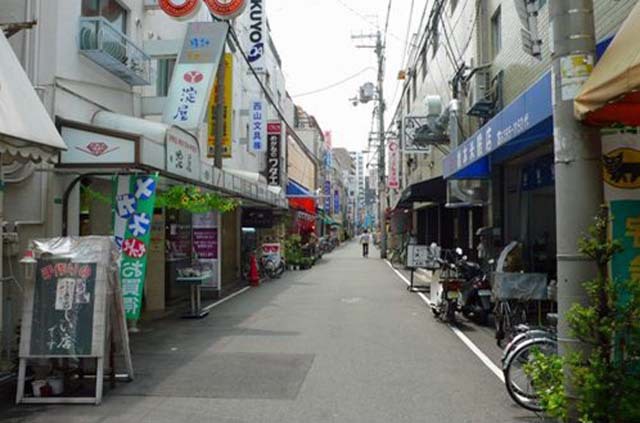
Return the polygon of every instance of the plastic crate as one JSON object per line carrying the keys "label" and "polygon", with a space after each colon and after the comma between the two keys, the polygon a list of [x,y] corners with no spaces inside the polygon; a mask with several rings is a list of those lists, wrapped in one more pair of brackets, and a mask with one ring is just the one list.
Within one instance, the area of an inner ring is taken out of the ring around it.
{"label": "plastic crate", "polygon": [[539,300],[544,300],[548,299],[547,294],[547,275],[542,273],[522,273],[494,272],[492,275],[492,288],[495,299]]}

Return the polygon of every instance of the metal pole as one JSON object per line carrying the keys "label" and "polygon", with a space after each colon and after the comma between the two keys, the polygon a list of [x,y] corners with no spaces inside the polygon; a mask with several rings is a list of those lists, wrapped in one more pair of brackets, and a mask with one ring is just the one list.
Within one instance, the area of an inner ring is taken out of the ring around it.
{"label": "metal pole", "polygon": [[214,157],[214,167],[220,169],[223,167],[223,156],[222,158],[223,146],[222,144],[225,130],[225,121],[224,116],[225,112],[224,108],[225,74],[225,55],[223,51],[217,72],[217,90],[215,112],[215,134]]}
{"label": "metal pole", "polygon": [[[558,331],[559,353],[564,356],[587,347],[573,337],[566,319],[566,313],[574,303],[586,303],[587,299],[582,283],[595,277],[597,273],[595,263],[578,251],[578,241],[586,232],[603,201],[603,184],[601,175],[601,146],[599,129],[584,126],[575,119],[573,100],[579,88],[588,77],[595,55],[595,33],[592,0],[551,0],[550,5],[550,14],[553,44],[552,48],[554,96],[554,129],[556,192],[557,257],[558,273],[558,302],[559,316]],[[569,383],[569,371],[565,368],[565,384],[570,394],[574,391]],[[575,410],[570,410],[571,421],[577,421]]]}
{"label": "metal pole", "polygon": [[380,246],[380,259],[386,259],[387,255],[387,233],[385,213],[386,209],[385,162],[385,132],[384,119],[385,105],[383,92],[384,74],[384,48],[380,31],[378,30],[376,40],[376,52],[378,60],[378,106],[379,128],[378,165],[379,202]]}

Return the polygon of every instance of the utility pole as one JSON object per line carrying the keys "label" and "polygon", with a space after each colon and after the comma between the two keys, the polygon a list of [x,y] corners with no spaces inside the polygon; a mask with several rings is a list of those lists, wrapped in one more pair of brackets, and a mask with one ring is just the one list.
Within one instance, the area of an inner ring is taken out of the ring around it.
{"label": "utility pole", "polygon": [[[601,168],[601,146],[599,129],[582,125],[574,116],[574,98],[591,71],[595,56],[595,32],[593,10],[593,0],[550,0],[550,18],[554,43],[552,47],[554,100],[553,110],[556,190],[557,260],[558,274],[558,308],[559,312],[558,333],[559,353],[564,356],[587,347],[573,337],[565,315],[574,303],[587,303],[586,293],[582,286],[584,282],[597,276],[596,264],[578,250],[578,241],[587,231],[603,202],[603,186]],[[569,382],[569,371],[565,368],[565,384],[570,394],[574,392]],[[573,405],[570,409],[570,421],[577,421]]]}
{"label": "utility pole", "polygon": [[385,105],[383,90],[384,80],[384,64],[385,60],[384,51],[385,47],[383,43],[381,32],[379,30],[374,34],[352,36],[353,39],[372,38],[376,40],[375,46],[365,45],[359,45],[358,48],[373,48],[377,57],[378,67],[377,86],[377,108],[379,129],[378,132],[378,191],[379,198],[378,211],[380,230],[380,259],[386,259],[387,255],[387,233],[385,213],[386,211],[386,191],[385,168],[385,152],[386,142],[384,121]]}

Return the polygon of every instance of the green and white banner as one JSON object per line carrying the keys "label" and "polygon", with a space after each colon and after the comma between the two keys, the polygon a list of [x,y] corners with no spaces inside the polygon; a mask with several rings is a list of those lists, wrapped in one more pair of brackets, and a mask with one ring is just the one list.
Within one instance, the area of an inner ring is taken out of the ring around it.
{"label": "green and white banner", "polygon": [[151,224],[156,196],[157,175],[136,175],[134,176],[117,176],[114,181],[115,202],[114,219],[114,235],[121,253],[120,277],[124,301],[124,306],[127,319],[137,320],[140,316],[146,271],[146,267],[151,231]]}

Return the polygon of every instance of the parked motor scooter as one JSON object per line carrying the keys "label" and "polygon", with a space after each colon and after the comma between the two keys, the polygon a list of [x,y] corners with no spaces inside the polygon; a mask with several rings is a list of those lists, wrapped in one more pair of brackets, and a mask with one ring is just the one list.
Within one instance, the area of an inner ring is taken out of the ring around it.
{"label": "parked motor scooter", "polygon": [[[469,261],[467,257],[462,254],[462,250],[458,248],[456,251],[457,255],[457,264],[459,275],[463,281],[459,299],[459,307],[464,316],[472,320],[481,325],[485,325],[492,310],[492,304],[491,299],[492,295],[488,269],[483,270],[479,264],[474,262]],[[490,260],[490,265],[494,261]]]}
{"label": "parked motor scooter", "polygon": [[444,257],[437,259],[441,266],[441,276],[440,283],[442,286],[440,294],[436,300],[431,306],[434,316],[445,322],[452,323],[456,323],[456,311],[458,311],[458,300],[460,295],[460,291],[462,287],[462,280],[459,276],[454,253],[449,251],[444,253]]}

